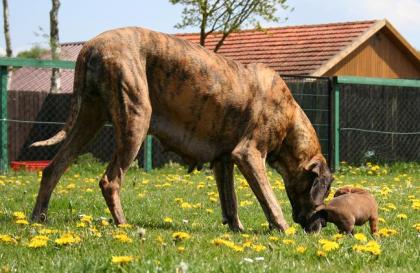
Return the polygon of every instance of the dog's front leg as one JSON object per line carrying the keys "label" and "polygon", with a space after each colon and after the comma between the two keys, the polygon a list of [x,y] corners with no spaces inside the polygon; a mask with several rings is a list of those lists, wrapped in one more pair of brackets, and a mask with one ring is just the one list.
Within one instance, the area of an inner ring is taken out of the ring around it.
{"label": "dog's front leg", "polygon": [[272,188],[266,175],[265,164],[265,155],[258,150],[252,140],[246,140],[237,146],[232,153],[232,157],[234,161],[238,166],[242,174],[243,174],[257,198],[266,216],[271,228],[275,228],[284,231],[289,227],[284,218],[282,211]]}
{"label": "dog's front leg", "polygon": [[234,166],[230,156],[225,156],[220,159],[215,161],[213,169],[215,177],[217,184],[221,206],[223,219],[223,224],[228,224],[230,229],[233,231],[243,231],[244,229],[242,224],[238,217],[237,202],[236,195],[234,187],[234,183],[233,168]]}

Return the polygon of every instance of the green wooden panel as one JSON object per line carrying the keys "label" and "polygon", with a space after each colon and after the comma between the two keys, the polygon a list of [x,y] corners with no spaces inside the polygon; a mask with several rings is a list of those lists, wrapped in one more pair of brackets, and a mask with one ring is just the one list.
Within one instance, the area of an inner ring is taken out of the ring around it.
{"label": "green wooden panel", "polygon": [[0,67],[1,90],[0,103],[1,107],[0,116],[0,169],[2,172],[7,171],[9,166],[8,149],[8,128],[7,118],[8,114],[7,101],[7,96],[8,74],[8,69],[5,65]]}
{"label": "green wooden panel", "polygon": [[38,59],[20,58],[13,58],[1,57],[0,60],[0,66],[23,67],[46,68],[55,68],[70,69],[74,69],[75,67],[75,62],[71,61],[57,60],[42,60]]}
{"label": "green wooden panel", "polygon": [[404,87],[415,87],[420,88],[420,80],[399,79],[377,78],[364,77],[346,76],[338,76],[337,79],[337,83],[340,84],[353,84],[374,85],[393,86]]}
{"label": "green wooden panel", "polygon": [[152,137],[151,135],[147,135],[144,141],[144,157],[143,166],[145,171],[147,172],[151,171],[153,167],[152,164]]}

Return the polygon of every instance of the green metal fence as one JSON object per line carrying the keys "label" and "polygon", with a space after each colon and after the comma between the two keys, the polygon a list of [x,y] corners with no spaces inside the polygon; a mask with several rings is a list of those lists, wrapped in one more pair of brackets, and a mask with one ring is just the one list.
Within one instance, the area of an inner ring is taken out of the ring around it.
{"label": "green metal fence", "polygon": [[405,161],[420,161],[420,80],[392,79],[345,76],[334,77],[334,153],[334,166],[338,167],[341,160],[360,165],[364,161],[374,160],[382,162]]}

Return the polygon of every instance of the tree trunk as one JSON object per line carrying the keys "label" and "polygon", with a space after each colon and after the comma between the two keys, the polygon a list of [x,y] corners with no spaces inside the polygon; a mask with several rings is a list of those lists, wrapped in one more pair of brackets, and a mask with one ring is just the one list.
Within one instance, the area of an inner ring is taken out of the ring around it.
{"label": "tree trunk", "polygon": [[10,34],[9,25],[9,13],[8,2],[7,0],[3,0],[3,7],[4,31],[6,46],[6,53],[7,57],[12,57],[12,51]]}
{"label": "tree trunk", "polygon": [[[57,60],[60,58],[60,54],[61,48],[59,42],[59,38],[58,17],[58,13],[60,5],[60,0],[52,0],[52,8],[50,12],[50,38],[51,56],[53,60]],[[60,74],[60,70],[57,68],[53,68],[52,71],[50,92],[54,93],[58,93],[61,89]]]}

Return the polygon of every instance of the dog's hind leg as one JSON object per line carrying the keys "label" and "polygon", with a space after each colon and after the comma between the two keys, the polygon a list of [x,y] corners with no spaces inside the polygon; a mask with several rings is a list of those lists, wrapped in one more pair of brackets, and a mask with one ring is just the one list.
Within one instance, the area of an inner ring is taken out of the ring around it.
{"label": "dog's hind leg", "polygon": [[61,176],[69,165],[79,154],[84,146],[91,140],[106,121],[106,116],[100,105],[102,104],[97,101],[90,99],[86,99],[81,106],[80,112],[75,122],[74,126],[50,164],[43,171],[42,178],[35,206],[32,213],[31,220],[41,222],[46,220],[49,201],[52,193]]}
{"label": "dog's hind leg", "polygon": [[150,121],[152,111],[148,93],[147,82],[140,77],[125,77],[122,75],[122,84],[116,83],[110,99],[110,115],[114,126],[116,142],[116,149],[114,153],[113,158],[108,167],[99,184],[108,207],[113,217],[115,224],[122,224],[126,222],[121,203],[120,196],[120,192],[124,175],[136,156],[147,133]]}
{"label": "dog's hind leg", "polygon": [[236,194],[234,188],[233,163],[230,157],[225,156],[220,159],[215,161],[213,167],[215,177],[217,184],[221,206],[223,219],[223,224],[227,223],[232,231],[243,231],[243,227],[239,219],[238,214]]}

